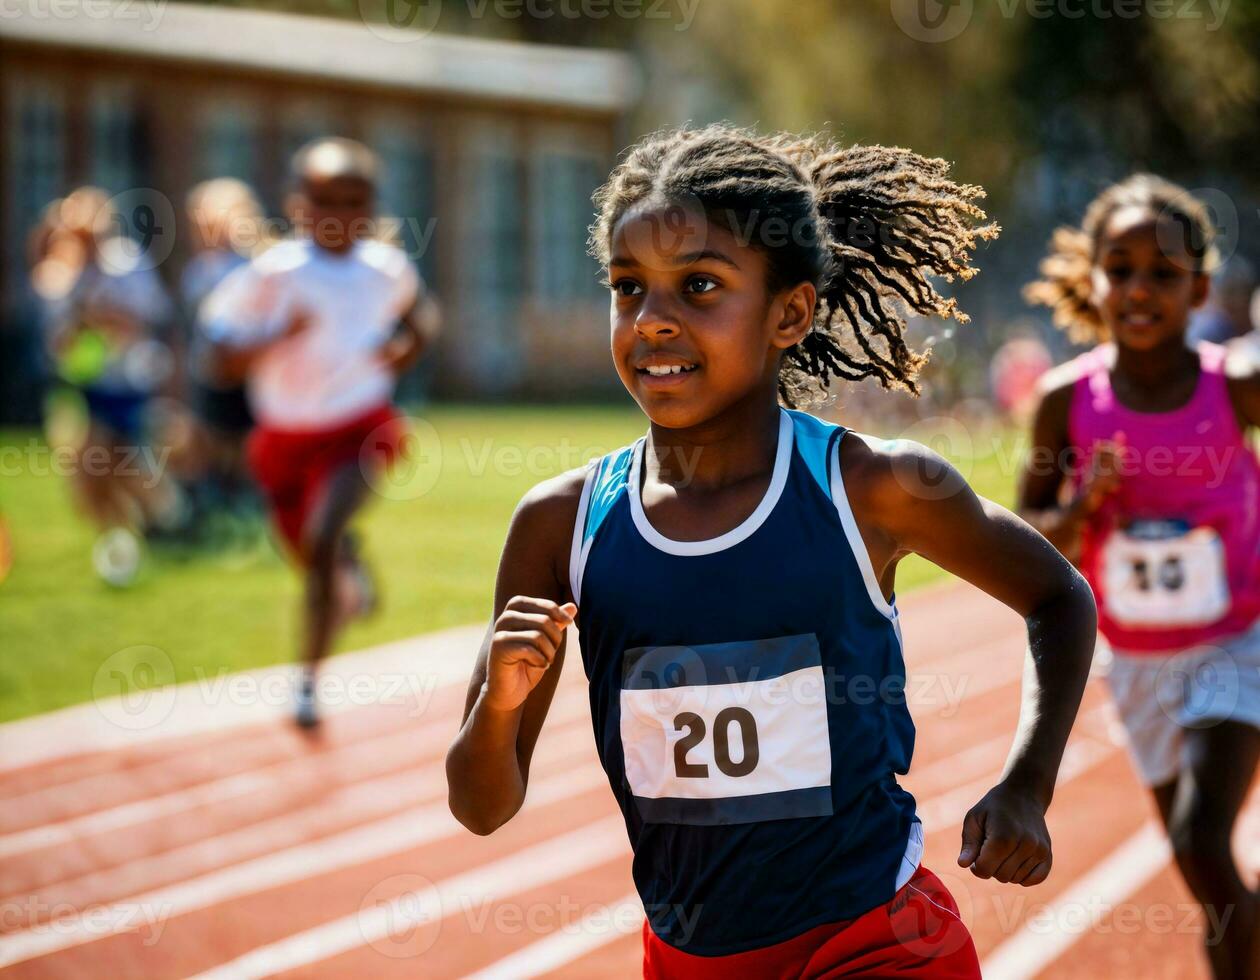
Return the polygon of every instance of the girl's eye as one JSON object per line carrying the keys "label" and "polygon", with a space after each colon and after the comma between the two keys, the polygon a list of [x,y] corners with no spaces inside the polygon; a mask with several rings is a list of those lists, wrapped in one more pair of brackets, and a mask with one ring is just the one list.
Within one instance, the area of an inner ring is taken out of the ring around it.
{"label": "girl's eye", "polygon": [[1131,273],[1131,269],[1126,266],[1118,265],[1106,268],[1106,273],[1108,277],[1114,280],[1126,279]]}
{"label": "girl's eye", "polygon": [[716,280],[706,276],[692,276],[687,282],[685,287],[686,291],[694,293],[704,293],[712,291],[718,287]]}
{"label": "girl's eye", "polygon": [[617,296],[628,297],[636,294],[642,290],[639,284],[629,279],[620,279],[606,284]]}

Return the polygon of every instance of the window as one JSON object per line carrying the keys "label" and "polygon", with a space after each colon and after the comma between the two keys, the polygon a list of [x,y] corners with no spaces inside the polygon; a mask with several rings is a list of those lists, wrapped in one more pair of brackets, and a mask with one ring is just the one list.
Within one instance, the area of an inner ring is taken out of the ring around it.
{"label": "window", "polygon": [[427,282],[434,279],[436,220],[434,201],[432,156],[420,140],[412,133],[404,120],[396,119],[377,126],[372,135],[371,145],[380,157],[382,166],[378,208],[380,214],[399,221],[400,244]]}
{"label": "window", "polygon": [[202,120],[199,179],[203,180],[224,177],[235,177],[253,186],[258,178],[258,137],[256,116],[248,105],[237,103],[221,103],[209,106]]}
{"label": "window", "polygon": [[5,128],[10,137],[6,140],[8,185],[5,189],[9,227],[6,237],[6,280],[12,285],[6,292],[11,303],[26,293],[12,286],[25,282],[25,243],[43,208],[66,188],[65,112],[60,91],[32,82],[19,83],[10,81],[7,101],[10,114]]}
{"label": "window", "polygon": [[108,86],[96,89],[90,104],[89,133],[89,181],[113,195],[145,185],[146,143],[142,126],[129,91],[119,87]]}
{"label": "window", "polygon": [[534,267],[534,291],[542,297],[556,301],[598,297],[598,265],[587,254],[587,229],[593,219],[591,196],[600,182],[600,166],[593,156],[549,152],[535,154],[533,190],[531,206]]}

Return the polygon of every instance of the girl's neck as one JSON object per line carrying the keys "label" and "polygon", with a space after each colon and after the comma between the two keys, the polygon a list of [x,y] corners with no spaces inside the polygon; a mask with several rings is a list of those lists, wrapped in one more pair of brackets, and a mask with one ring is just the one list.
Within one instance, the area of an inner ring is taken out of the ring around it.
{"label": "girl's neck", "polygon": [[764,391],[757,391],[703,424],[683,429],[671,429],[652,424],[646,460],[648,475],[653,479],[673,486],[677,489],[688,488],[704,491],[716,490],[773,470],[777,450],[780,413],[776,398],[766,398]]}
{"label": "girl's neck", "polygon": [[1199,358],[1197,353],[1186,346],[1184,335],[1178,335],[1151,349],[1138,351],[1116,345],[1117,352],[1113,373],[1140,389],[1158,390],[1193,373],[1197,375]]}

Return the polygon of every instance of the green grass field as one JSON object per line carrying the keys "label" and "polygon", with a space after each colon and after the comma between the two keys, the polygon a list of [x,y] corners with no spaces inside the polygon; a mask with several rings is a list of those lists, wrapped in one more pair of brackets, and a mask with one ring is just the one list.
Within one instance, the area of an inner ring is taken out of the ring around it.
{"label": "green grass field", "polygon": [[[126,591],[109,588],[97,579],[89,563],[93,531],[73,510],[67,479],[47,473],[43,444],[33,430],[0,432],[0,450],[6,463],[0,482],[0,508],[10,527],[14,568],[0,587],[0,721],[90,700],[98,668],[117,651],[139,646],[156,646],[170,656],[177,681],[288,660],[294,655],[299,593],[296,578],[267,542],[228,553],[153,553],[138,581]],[[337,648],[346,650],[488,617],[494,573],[507,522],[518,499],[532,484],[633,440],[645,427],[637,410],[607,406],[485,407],[442,406],[424,410],[418,468],[389,485],[360,520],[366,552],[379,574],[383,603],[378,615],[345,631]],[[1011,476],[990,442],[964,467],[977,491],[1008,504],[1012,495]],[[944,573],[917,559],[902,564],[897,581],[900,593],[939,578]]]}

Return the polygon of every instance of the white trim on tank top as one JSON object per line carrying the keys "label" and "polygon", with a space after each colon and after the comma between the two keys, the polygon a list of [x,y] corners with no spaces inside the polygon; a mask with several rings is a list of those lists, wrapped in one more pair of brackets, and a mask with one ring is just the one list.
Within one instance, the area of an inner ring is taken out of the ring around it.
{"label": "white trim on tank top", "polygon": [[851,550],[861,572],[870,600],[876,609],[887,618],[895,619],[897,615],[896,608],[886,600],[874,571],[867,548],[863,540],[845,490],[840,464],[840,445],[847,432],[836,442],[831,463],[831,495]]}
{"label": "white trim on tank top", "polygon": [[570,557],[569,578],[573,603],[580,603],[580,592],[583,573],[590,544],[584,540],[587,518],[593,487],[599,471],[599,462],[595,461],[588,465],[588,469],[579,501],[579,505],[571,544]]}
{"label": "white trim on tank top", "polygon": [[676,556],[694,556],[711,554],[726,550],[749,538],[767,519],[780,498],[788,476],[794,441],[794,428],[790,414],[781,409],[776,457],[770,483],[760,503],[746,519],[730,531],[710,539],[694,541],[678,541],[664,536],[651,525],[643,509],[640,490],[642,460],[646,445],[646,438],[635,446],[630,470],[628,491],[633,521],[641,536],[656,549]]}

